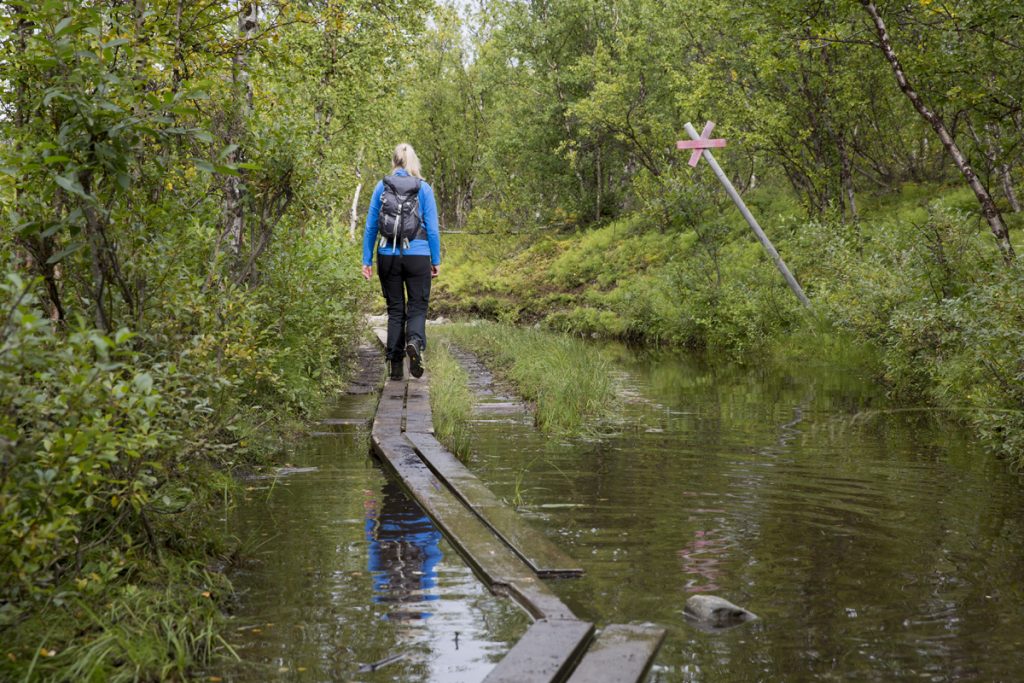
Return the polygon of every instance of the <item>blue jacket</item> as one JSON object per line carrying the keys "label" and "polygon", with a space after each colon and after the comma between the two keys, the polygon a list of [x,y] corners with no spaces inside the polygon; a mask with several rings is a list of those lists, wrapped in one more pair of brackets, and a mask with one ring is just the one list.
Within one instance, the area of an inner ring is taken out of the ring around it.
{"label": "blue jacket", "polygon": [[[418,202],[422,225],[427,234],[427,240],[417,239],[411,241],[408,249],[400,250],[405,255],[430,256],[432,265],[440,265],[440,242],[437,209],[433,192],[429,184],[423,181],[418,192]],[[378,224],[384,185],[382,180],[376,185],[371,200],[365,226],[363,249],[363,265],[372,266],[374,248],[378,238]],[[390,244],[384,247],[378,247],[377,251],[379,255],[397,255],[401,252]],[[395,175],[409,175],[404,169],[399,169]]]}

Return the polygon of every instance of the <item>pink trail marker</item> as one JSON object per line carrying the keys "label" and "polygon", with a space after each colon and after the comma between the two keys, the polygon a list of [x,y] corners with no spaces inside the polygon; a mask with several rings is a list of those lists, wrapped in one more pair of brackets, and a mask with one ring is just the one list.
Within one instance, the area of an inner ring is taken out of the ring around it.
{"label": "pink trail marker", "polygon": [[689,162],[690,167],[696,167],[702,156],[706,159],[713,172],[722,184],[753,231],[797,298],[804,306],[809,308],[811,304],[799,283],[792,274],[763,230],[712,154],[710,149],[725,147],[727,142],[723,139],[710,139],[715,123],[708,121],[700,135],[689,121],[684,125],[684,129],[691,139],[677,142],[677,150],[693,149]]}
{"label": "pink trail marker", "polygon": [[696,167],[702,155],[703,149],[716,148],[724,148],[726,145],[726,139],[714,139],[708,138],[715,126],[714,122],[708,121],[698,139],[686,140],[677,141],[677,149],[681,150],[688,149],[692,149],[693,151],[688,163],[692,167]]}

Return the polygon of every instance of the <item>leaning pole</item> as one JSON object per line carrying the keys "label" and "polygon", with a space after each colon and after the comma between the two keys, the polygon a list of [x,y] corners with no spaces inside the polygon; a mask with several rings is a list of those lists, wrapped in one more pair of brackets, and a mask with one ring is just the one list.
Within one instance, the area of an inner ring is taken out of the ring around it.
{"label": "leaning pole", "polygon": [[725,139],[711,139],[710,136],[715,124],[709,120],[700,135],[689,121],[683,127],[692,140],[677,141],[677,149],[686,149],[693,150],[688,164],[695,168],[702,156],[706,160],[769,255],[793,292],[802,304],[809,308],[811,304],[800,285],[792,274],[771,242],[711,153],[710,148],[721,148],[726,146]]}

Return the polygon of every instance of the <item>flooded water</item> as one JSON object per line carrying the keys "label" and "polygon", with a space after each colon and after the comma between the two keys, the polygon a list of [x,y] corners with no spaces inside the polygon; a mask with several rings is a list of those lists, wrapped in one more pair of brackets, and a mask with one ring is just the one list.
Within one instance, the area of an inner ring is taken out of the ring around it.
{"label": "flooded water", "polygon": [[[533,520],[582,562],[587,574],[582,580],[557,582],[556,590],[576,614],[599,624],[652,620],[670,631],[651,675],[651,681],[1016,681],[1024,678],[1024,487],[961,429],[936,424],[920,412],[887,412],[882,392],[854,374],[825,367],[715,368],[677,355],[618,351],[631,428],[620,436],[588,444],[552,444],[516,422],[476,424],[477,470],[499,495],[522,498]],[[754,611],[761,619],[723,633],[708,634],[689,627],[682,615],[687,597],[710,592]]]}
{"label": "flooded water", "polygon": [[[491,596],[421,511],[369,456],[369,422],[376,405],[376,395],[343,396],[327,419],[342,424],[322,425],[288,459],[294,468],[315,468],[276,478],[253,481],[229,520],[232,532],[249,543],[246,559],[230,576],[239,594],[228,640],[243,661],[226,671],[214,673],[225,681],[480,681],[526,629],[530,620],[507,600]],[[381,366],[378,352],[367,361]]]}
{"label": "flooded water", "polygon": [[[669,629],[650,681],[1018,681],[1024,676],[1024,487],[961,429],[934,421],[924,412],[890,411],[880,390],[848,370],[797,364],[764,368],[716,368],[678,355],[614,350],[628,402],[626,427],[616,436],[592,442],[558,442],[536,433],[523,413],[479,371],[473,375],[481,403],[473,429],[472,469],[501,497],[520,503],[524,514],[586,568],[585,578],[551,582],[563,600],[582,618],[602,624],[651,621]],[[334,437],[311,437],[292,464],[320,469],[260,483],[232,521],[238,534],[265,540],[234,579],[241,592],[235,645],[245,663],[224,679],[479,681],[525,629],[528,621],[508,601],[490,596],[418,510],[367,456],[366,429],[355,428]],[[685,600],[698,592],[718,595],[758,613],[760,619],[722,633],[698,632],[682,618]],[[340,405],[338,415],[368,415],[373,403],[361,398]],[[402,656],[374,672],[359,673],[359,666]]]}

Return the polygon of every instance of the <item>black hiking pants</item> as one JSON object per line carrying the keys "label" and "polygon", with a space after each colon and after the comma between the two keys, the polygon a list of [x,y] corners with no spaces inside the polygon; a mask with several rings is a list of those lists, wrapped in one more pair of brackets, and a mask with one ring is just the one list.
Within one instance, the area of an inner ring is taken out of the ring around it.
{"label": "black hiking pants", "polygon": [[387,344],[387,356],[389,360],[400,362],[404,357],[406,343],[418,343],[422,349],[426,344],[425,326],[431,285],[431,261],[429,256],[388,256],[378,254],[378,272],[388,311]]}

